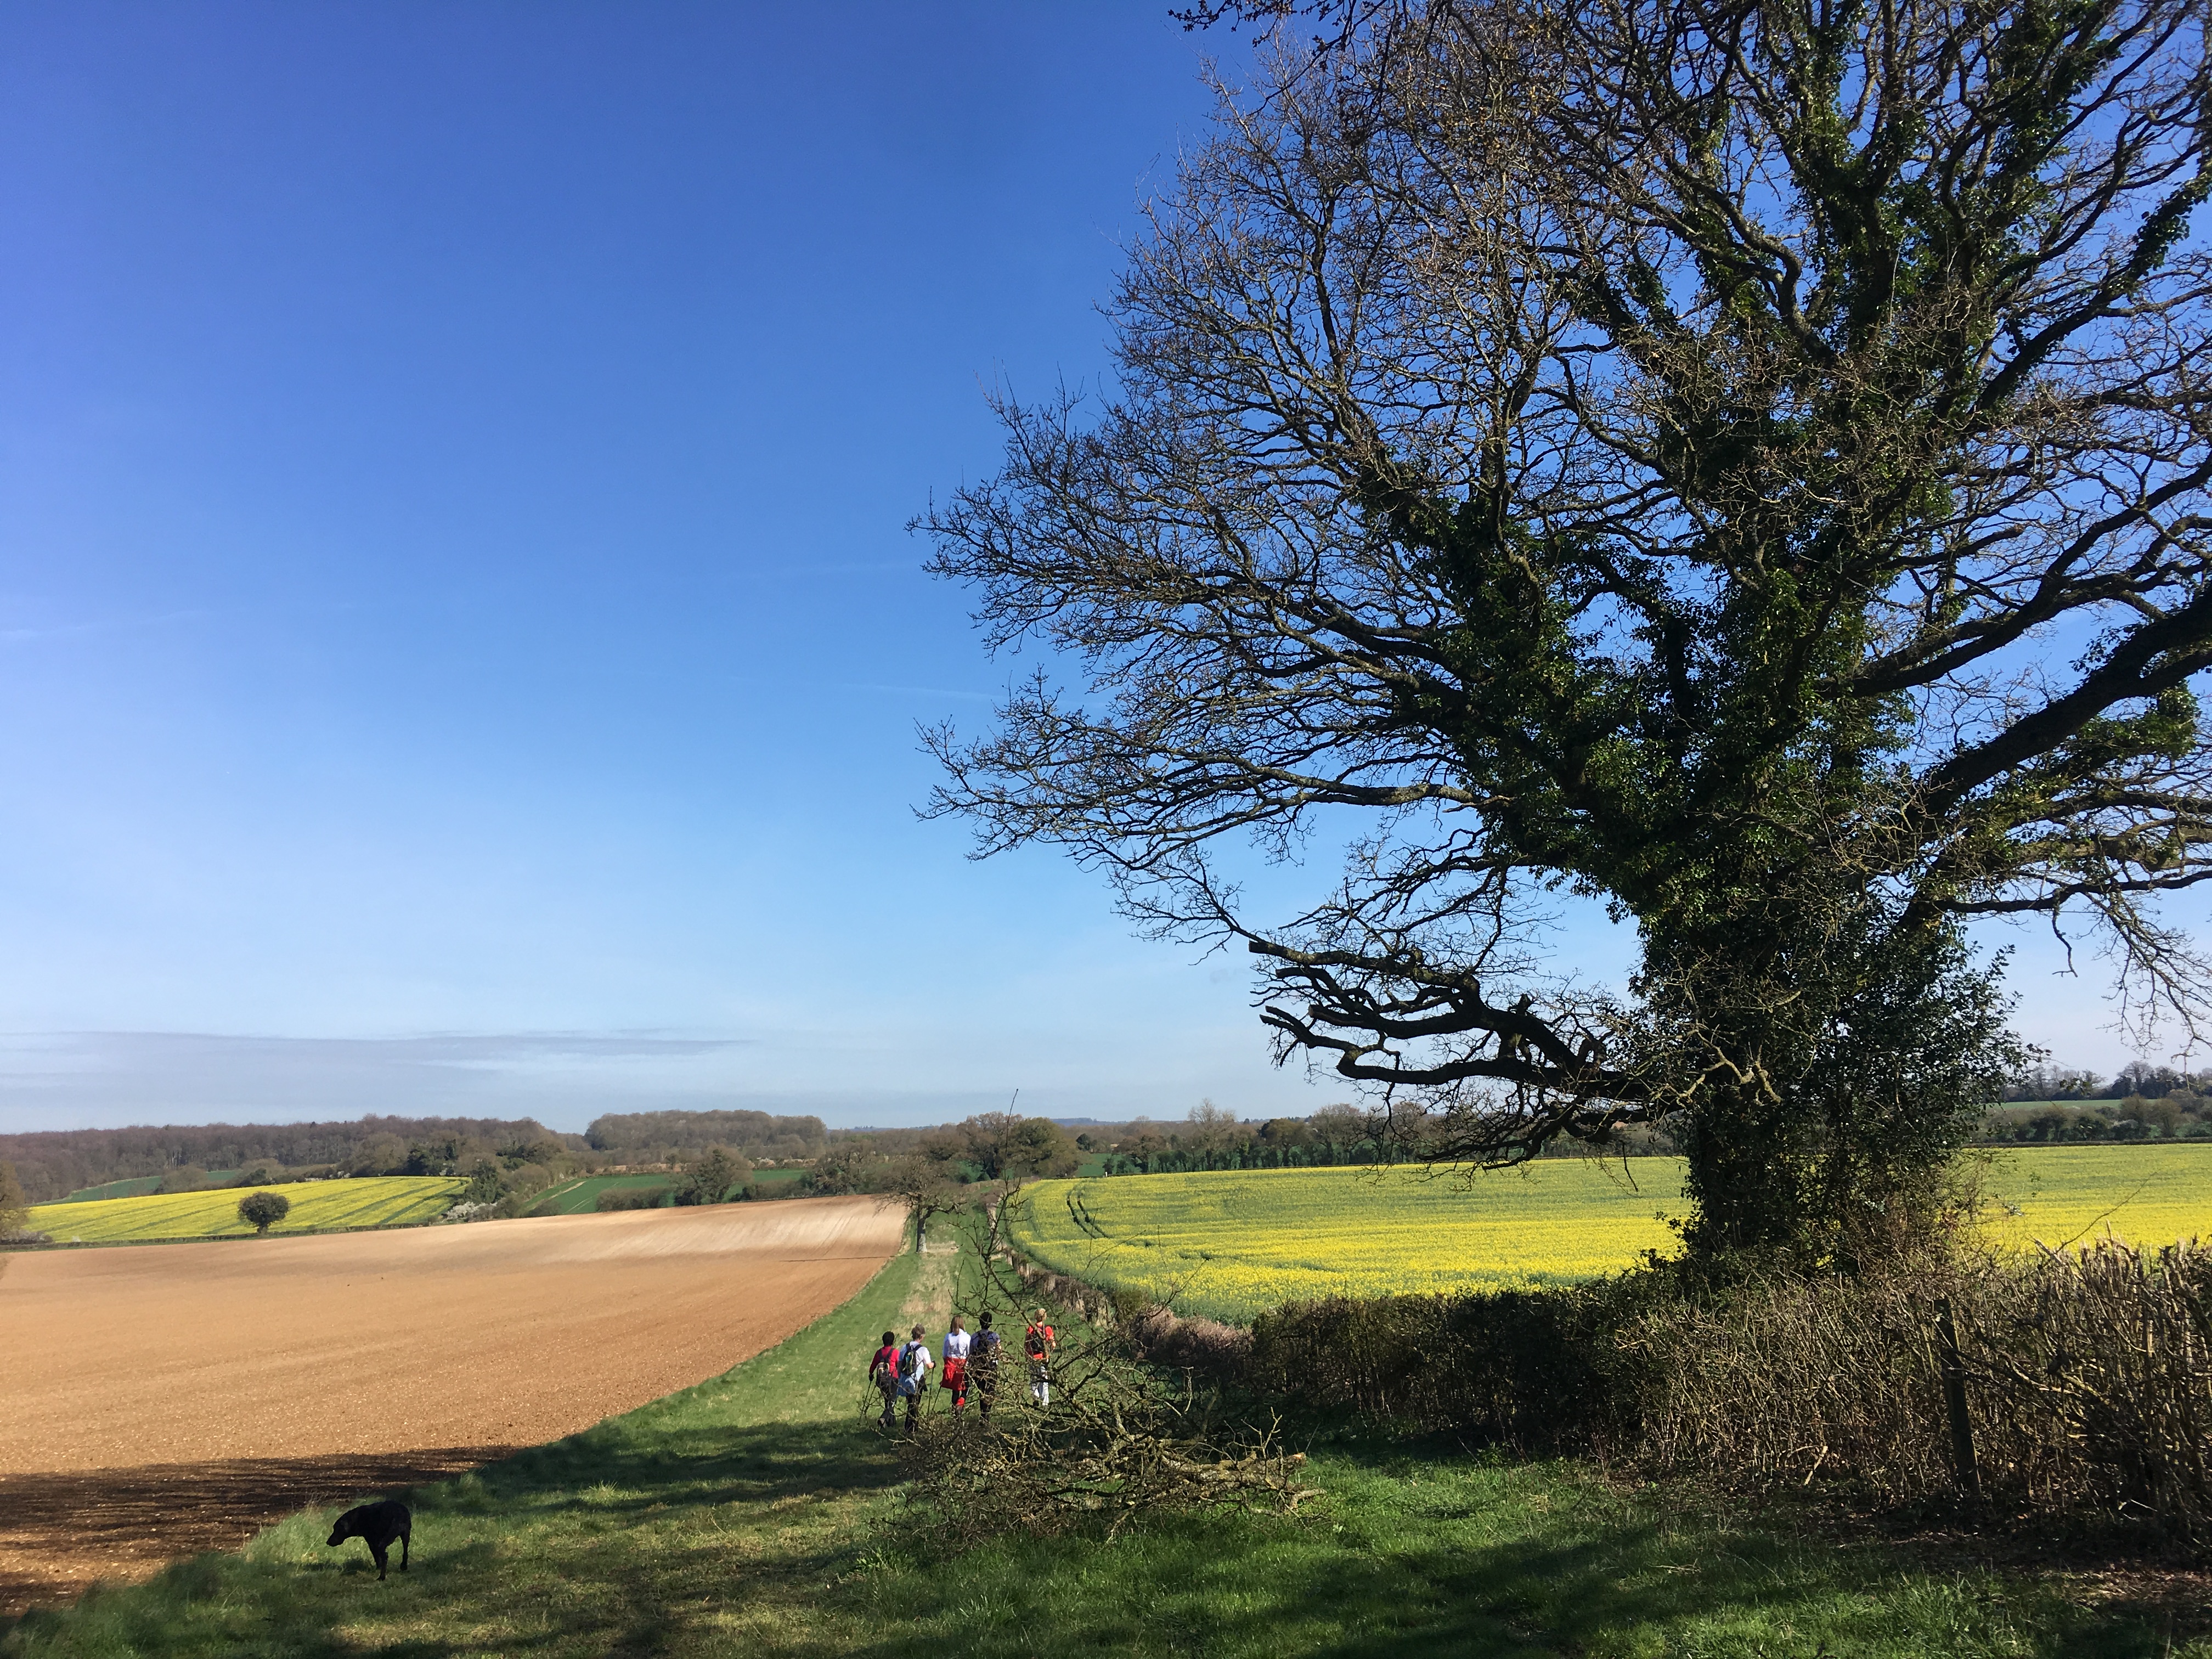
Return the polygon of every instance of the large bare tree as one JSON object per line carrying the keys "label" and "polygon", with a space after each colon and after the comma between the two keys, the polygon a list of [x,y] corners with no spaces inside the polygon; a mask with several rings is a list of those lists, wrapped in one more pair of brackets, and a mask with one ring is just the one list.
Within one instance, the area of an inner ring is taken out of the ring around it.
{"label": "large bare tree", "polygon": [[[2203,0],[1502,1],[1360,13],[1328,40],[1282,46],[1189,153],[1128,258],[1113,310],[1119,374],[1097,399],[1004,400],[1006,468],[927,514],[940,574],[974,586],[990,644],[1042,643],[1075,678],[1021,682],[981,741],[932,734],[949,775],[935,810],[973,815],[983,852],[1042,841],[1111,872],[1132,914],[1164,932],[1242,942],[1261,959],[1263,1014],[1281,1046],[1388,1094],[1435,1156],[1494,1163],[1664,1120],[1688,1151],[1696,1245],[1844,1254],[1899,1222],[2016,1050],[1990,963],[1966,949],[1966,918],[2036,914],[2108,948],[2130,1014],[2197,1021],[2203,969],[2153,902],[2212,873],[2212,781],[2191,683],[2212,664],[2209,258],[2192,232],[2211,142]],[[1546,908],[1561,891],[1599,897],[1638,929],[1644,959],[1632,986],[1608,993],[1547,969]],[[1216,854],[1224,836],[1297,855],[1318,835],[1350,848],[1344,874],[1298,916],[1253,915]]]}

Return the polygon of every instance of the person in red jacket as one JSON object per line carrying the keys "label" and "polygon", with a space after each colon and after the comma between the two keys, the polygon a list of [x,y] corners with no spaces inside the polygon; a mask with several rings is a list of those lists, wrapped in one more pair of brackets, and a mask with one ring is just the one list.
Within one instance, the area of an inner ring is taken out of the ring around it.
{"label": "person in red jacket", "polygon": [[1041,1408],[1048,1404],[1050,1380],[1050,1358],[1056,1342],[1054,1329],[1047,1321],[1046,1310],[1042,1306],[1032,1310],[1024,1340],[1024,1349],[1030,1365],[1031,1395],[1034,1402]]}
{"label": "person in red jacket", "polygon": [[973,1338],[964,1328],[962,1318],[955,1313],[950,1319],[950,1328],[941,1341],[940,1387],[951,1394],[951,1407],[957,1413],[965,1407],[969,1388],[969,1365]]}
{"label": "person in red jacket", "polygon": [[893,1426],[895,1408],[897,1399],[897,1360],[899,1349],[895,1331],[886,1330],[882,1335],[881,1344],[870,1362],[867,1377],[883,1395],[883,1408],[879,1422],[885,1430]]}

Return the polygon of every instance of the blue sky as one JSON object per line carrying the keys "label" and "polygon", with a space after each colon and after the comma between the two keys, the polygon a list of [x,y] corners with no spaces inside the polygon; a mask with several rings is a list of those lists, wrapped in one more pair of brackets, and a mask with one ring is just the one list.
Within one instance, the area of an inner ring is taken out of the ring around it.
{"label": "blue sky", "polygon": [[[1241,964],[1131,939],[1097,881],[1042,854],[970,864],[960,828],[913,819],[933,781],[915,723],[980,718],[1016,664],[990,662],[902,525],[932,493],[991,469],[998,449],[982,388],[1092,380],[1105,363],[1098,314],[1140,196],[1206,117],[1199,56],[1236,43],[1184,34],[1159,5],[798,8],[661,4],[116,5],[69,0],[0,12],[0,1127],[465,1109],[579,1127],[599,1110],[719,1103],[814,1110],[841,1123],[939,1121],[1006,1101],[1062,1115],[1179,1115],[1204,1095],[1246,1115],[1312,1109],[1340,1092],[1269,1066]],[[2019,979],[2032,1033],[2069,1060],[2120,1064],[2094,981],[2052,981],[2049,951],[2031,950]],[[1602,975],[1619,951],[1593,926],[1569,952]]]}

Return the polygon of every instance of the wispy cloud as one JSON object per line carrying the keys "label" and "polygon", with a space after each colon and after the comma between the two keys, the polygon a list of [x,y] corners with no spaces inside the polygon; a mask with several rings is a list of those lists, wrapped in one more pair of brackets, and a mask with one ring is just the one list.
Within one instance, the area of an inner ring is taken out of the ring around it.
{"label": "wispy cloud", "polygon": [[193,608],[148,615],[104,618],[46,626],[0,628],[0,644],[19,644],[90,636],[103,634],[153,629],[187,622],[204,620],[216,613],[205,608]]}

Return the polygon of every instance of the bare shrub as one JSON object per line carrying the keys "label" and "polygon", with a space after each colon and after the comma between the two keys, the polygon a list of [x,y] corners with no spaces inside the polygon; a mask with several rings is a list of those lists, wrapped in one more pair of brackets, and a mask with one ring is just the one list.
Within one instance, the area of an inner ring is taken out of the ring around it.
{"label": "bare shrub", "polygon": [[1011,1399],[990,1419],[931,1419],[900,1446],[908,1471],[951,1541],[963,1544],[1015,1529],[1043,1535],[1087,1522],[1103,1522],[1109,1538],[1146,1510],[1224,1505],[1289,1513],[1316,1492],[1301,1483],[1304,1455],[1285,1451],[1274,1423],[1256,1426],[1225,1414],[1218,1392],[1164,1378],[1129,1358],[1119,1344],[1103,1339],[1063,1347],[1055,1358],[1052,1403],[1043,1409]]}
{"label": "bare shrub", "polygon": [[[972,1277],[978,1308],[988,1310],[1047,1303],[1090,1325],[1087,1330],[1066,1330],[1051,1355],[1049,1404],[1039,1406],[1015,1379],[1013,1356],[1002,1362],[1006,1378],[959,1417],[924,1419],[917,1433],[902,1441],[902,1455],[939,1528],[956,1545],[1015,1529],[1040,1534],[1101,1522],[1110,1537],[1145,1510],[1223,1505],[1290,1512],[1316,1492],[1300,1483],[1304,1455],[1285,1449],[1274,1417],[1261,1425],[1229,1409],[1223,1389],[1201,1382],[1193,1358],[1240,1364],[1249,1337],[1209,1322],[1186,1322],[1149,1304],[1120,1310],[1107,1292],[1016,1260],[1005,1239],[1006,1218],[1020,1203],[1018,1180],[1004,1179],[963,1215],[960,1274]],[[987,1422],[981,1411],[987,1398],[996,1404]]]}
{"label": "bare shrub", "polygon": [[1185,1318],[1162,1305],[1153,1304],[1139,1310],[1122,1326],[1138,1356],[1150,1364],[1189,1371],[1220,1384],[1234,1384],[1243,1381],[1254,1352],[1251,1331],[1206,1318]]}
{"label": "bare shrub", "polygon": [[[1765,1491],[1838,1481],[1883,1506],[1970,1506],[1974,1492],[2007,1514],[2123,1524],[2153,1540],[2212,1542],[2212,1252],[2193,1243],[2148,1253],[2108,1243],[2075,1253],[2016,1259],[1932,1250],[1856,1276],[1753,1271],[1717,1283],[1662,1268],[1566,1290],[1291,1304],[1256,1322],[1244,1376],[1260,1390],[1321,1413],[1354,1413],[1534,1453],[1592,1451],[1626,1457],[1651,1470]],[[1956,1462],[1936,1316],[1939,1303],[1951,1309],[1974,1458],[1971,1488]]]}
{"label": "bare shrub", "polygon": [[1646,1454],[1662,1468],[1713,1472],[1752,1486],[1806,1485],[1825,1475],[1849,1477],[1891,1503],[1951,1498],[1958,1492],[1941,1376],[1934,1304],[1944,1297],[1954,1309],[1979,1486],[1985,1495],[2030,1513],[2100,1515],[2181,1540],[2212,1540],[2212,1253],[2191,1243],[2148,1254],[2108,1242],[2069,1255],[2050,1253],[2021,1264],[1978,1259],[1847,1279],[1774,1275],[1741,1285],[1723,1303],[1653,1312],[1622,1330],[1617,1340],[1644,1353],[1660,1387],[1643,1408]]}

